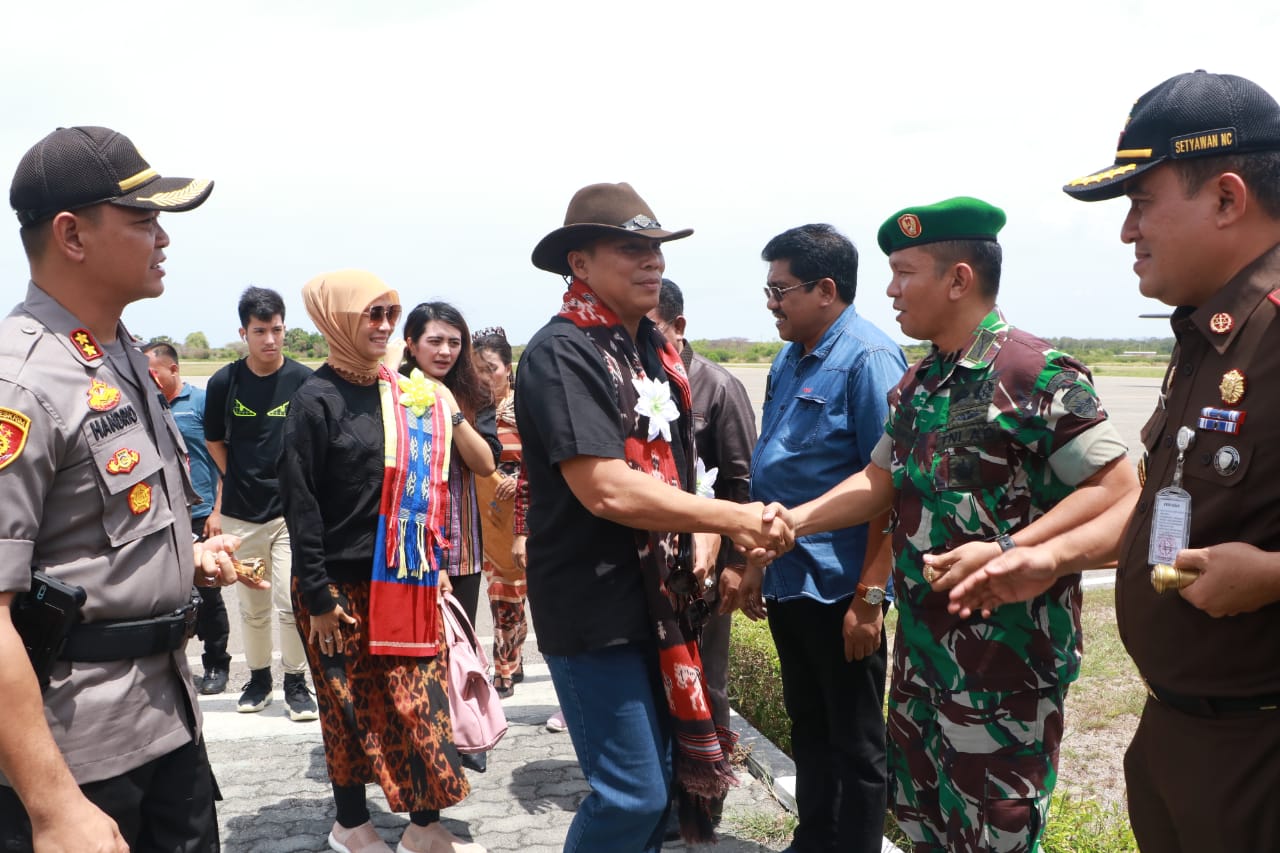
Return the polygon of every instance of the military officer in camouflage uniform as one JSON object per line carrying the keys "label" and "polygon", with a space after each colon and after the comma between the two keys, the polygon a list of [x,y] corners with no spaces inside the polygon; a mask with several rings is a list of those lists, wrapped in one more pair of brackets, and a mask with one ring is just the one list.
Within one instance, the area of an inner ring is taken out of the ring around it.
{"label": "military officer in camouflage uniform", "polygon": [[[879,244],[888,256],[893,277],[888,289],[904,333],[934,344],[891,393],[887,428],[867,467],[821,497],[794,510],[798,536],[857,524],[892,506],[893,581],[899,610],[888,718],[891,803],[900,826],[913,842],[913,851],[1029,851],[1037,848],[1054,782],[1067,686],[1077,677],[1081,651],[1079,575],[1064,578],[1035,600],[964,620],[948,612],[946,594],[933,590],[930,582],[952,567],[985,561],[1003,550],[1034,543],[1096,514],[1136,485],[1123,442],[1100,405],[1085,366],[1006,322],[996,305],[1002,252],[995,236],[1006,220],[1003,211],[977,199],[958,198],[895,213],[879,230]],[[947,552],[947,560],[926,567],[923,555]],[[1044,524],[1044,512],[1060,506],[1052,524]]]}
{"label": "military officer in camouflage uniform", "polygon": [[[200,718],[184,650],[188,627],[194,623],[191,587],[234,584],[237,574],[225,552],[236,544],[232,536],[193,546],[188,503],[194,499],[180,432],[119,316],[129,303],[162,293],[167,235],[158,222],[158,210],[191,210],[207,198],[212,182],[159,177],[127,138],[104,127],[60,128],[36,144],[20,162],[10,190],[32,274],[24,301],[0,322],[0,570],[0,691],[5,715],[0,730],[0,850],[205,852],[218,849],[214,783],[201,737]],[[85,590],[87,597],[43,695],[15,626],[28,623],[16,602],[33,584],[33,569]]]}

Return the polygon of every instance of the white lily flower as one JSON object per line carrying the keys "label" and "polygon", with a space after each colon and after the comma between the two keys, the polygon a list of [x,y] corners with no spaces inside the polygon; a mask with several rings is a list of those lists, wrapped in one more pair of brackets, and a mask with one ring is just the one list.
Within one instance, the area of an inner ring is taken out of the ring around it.
{"label": "white lily flower", "polygon": [[718,474],[718,467],[707,470],[702,459],[699,457],[696,461],[696,495],[707,498],[714,498],[714,487]]}
{"label": "white lily flower", "polygon": [[659,434],[669,443],[671,439],[670,424],[678,419],[679,411],[671,395],[669,384],[646,377],[640,379],[632,378],[632,383],[639,396],[634,409],[636,414],[649,418],[648,440],[653,441]]}

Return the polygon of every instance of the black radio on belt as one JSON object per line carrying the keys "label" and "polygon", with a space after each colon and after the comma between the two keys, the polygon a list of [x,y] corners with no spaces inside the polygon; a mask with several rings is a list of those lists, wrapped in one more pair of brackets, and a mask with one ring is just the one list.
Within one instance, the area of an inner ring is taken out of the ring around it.
{"label": "black radio on belt", "polygon": [[11,612],[12,621],[25,646],[42,691],[48,687],[54,662],[58,659],[71,632],[80,619],[80,610],[86,600],[86,593],[82,587],[67,584],[39,571],[32,573],[31,590],[14,596]]}

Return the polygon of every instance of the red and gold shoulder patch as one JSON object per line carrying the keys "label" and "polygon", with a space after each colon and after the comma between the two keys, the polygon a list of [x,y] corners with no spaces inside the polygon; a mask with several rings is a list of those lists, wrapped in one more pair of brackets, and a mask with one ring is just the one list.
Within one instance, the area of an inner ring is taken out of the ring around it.
{"label": "red and gold shoulder patch", "polygon": [[913,213],[905,213],[899,217],[897,221],[900,229],[904,235],[910,238],[916,238],[920,236],[922,232],[922,225],[917,215]]}
{"label": "red and gold shoulder patch", "polygon": [[132,471],[140,461],[140,455],[137,451],[127,448],[121,448],[115,452],[106,465],[107,472],[114,475],[126,474]]}
{"label": "red and gold shoulder patch", "polygon": [[152,487],[145,482],[136,484],[128,493],[129,510],[135,515],[141,515],[145,513],[150,509],[152,502]]}
{"label": "red and gold shoulder patch", "polygon": [[0,408],[0,470],[4,469],[21,454],[25,446],[30,426],[30,418],[17,410],[6,408]]}
{"label": "red and gold shoulder patch", "polygon": [[95,411],[104,412],[114,409],[119,402],[122,394],[119,389],[109,385],[103,381],[95,378],[86,392],[89,408]]}
{"label": "red and gold shoulder patch", "polygon": [[69,336],[72,342],[86,360],[93,361],[103,357],[103,351],[91,332],[83,327],[72,331]]}

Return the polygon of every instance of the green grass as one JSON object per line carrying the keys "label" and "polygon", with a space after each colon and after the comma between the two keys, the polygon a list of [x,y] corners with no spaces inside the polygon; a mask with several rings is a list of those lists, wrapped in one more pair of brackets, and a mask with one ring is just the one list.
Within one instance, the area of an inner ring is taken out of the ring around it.
{"label": "green grass", "polygon": [[[1105,750],[1107,759],[1115,759],[1116,741],[1127,742],[1136,716],[1140,714],[1146,692],[1119,638],[1115,622],[1113,589],[1086,591],[1082,613],[1085,647],[1080,676],[1069,692],[1066,714],[1069,729],[1062,751],[1071,755],[1073,765],[1087,768],[1102,764],[1100,752]],[[766,622],[753,623],[738,614],[733,621],[729,682],[730,700],[739,713],[781,750],[790,755],[790,723],[783,709],[779,665]],[[1129,853],[1137,848],[1121,801],[1092,794],[1092,780],[1060,777],[1051,805],[1041,849],[1047,853]],[[889,815],[885,825],[885,836],[905,850],[910,844]],[[892,637],[898,614],[892,608],[886,619],[886,632]]]}
{"label": "green grass", "polygon": [[765,845],[783,844],[789,842],[797,824],[796,818],[789,813],[771,814],[731,810],[724,815],[724,823],[740,838]]}

